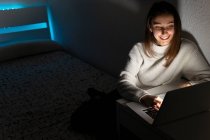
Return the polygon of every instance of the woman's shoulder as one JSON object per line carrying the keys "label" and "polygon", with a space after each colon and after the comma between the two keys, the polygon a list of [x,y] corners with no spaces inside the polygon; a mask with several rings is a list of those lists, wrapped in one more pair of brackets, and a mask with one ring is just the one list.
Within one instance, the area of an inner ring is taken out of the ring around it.
{"label": "woman's shoulder", "polygon": [[138,42],[133,45],[133,49],[138,49],[140,52],[143,51],[144,47],[144,43],[142,42]]}
{"label": "woman's shoulder", "polygon": [[136,43],[135,43],[131,49],[129,54],[132,56],[135,56],[133,55],[137,56],[142,55],[143,51],[144,53],[143,49],[144,51],[143,44],[142,42],[138,42]]}
{"label": "woman's shoulder", "polygon": [[186,50],[187,51],[191,51],[199,49],[198,48],[195,42],[192,41],[188,39],[184,38],[181,39],[181,44],[180,49]]}
{"label": "woman's shoulder", "polygon": [[142,48],[144,43],[142,42],[138,42],[133,45],[139,48]]}
{"label": "woman's shoulder", "polygon": [[188,47],[186,46],[193,48],[197,48],[197,45],[195,44],[196,43],[191,40],[184,38],[182,38],[181,41],[181,46],[183,46]]}

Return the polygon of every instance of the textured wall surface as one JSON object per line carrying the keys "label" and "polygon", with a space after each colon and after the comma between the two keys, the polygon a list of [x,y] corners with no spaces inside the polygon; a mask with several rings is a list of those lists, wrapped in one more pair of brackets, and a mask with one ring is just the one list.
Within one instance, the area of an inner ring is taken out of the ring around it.
{"label": "textured wall surface", "polygon": [[201,50],[205,56],[209,63],[210,63],[210,20],[210,12],[208,12],[210,7],[210,1],[208,0],[179,0],[178,5],[182,22],[183,26],[183,29],[187,35],[191,37],[189,38],[194,38],[195,40],[198,44]]}

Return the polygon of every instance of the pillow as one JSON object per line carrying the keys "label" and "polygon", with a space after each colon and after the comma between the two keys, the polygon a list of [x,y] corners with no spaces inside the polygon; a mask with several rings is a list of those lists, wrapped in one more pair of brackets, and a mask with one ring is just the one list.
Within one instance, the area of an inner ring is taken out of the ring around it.
{"label": "pillow", "polygon": [[62,49],[61,45],[60,45],[54,41],[48,40],[43,40],[41,41],[34,41],[19,43],[14,44],[5,46],[1,46],[0,49],[0,61],[3,61],[18,58],[36,54],[48,52],[58,50],[62,50]]}

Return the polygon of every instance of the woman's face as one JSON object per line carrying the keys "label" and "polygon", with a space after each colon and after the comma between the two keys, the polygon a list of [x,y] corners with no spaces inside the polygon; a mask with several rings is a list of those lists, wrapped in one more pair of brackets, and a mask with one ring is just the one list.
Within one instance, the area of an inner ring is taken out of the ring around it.
{"label": "woman's face", "polygon": [[173,16],[168,14],[163,14],[165,15],[160,15],[154,18],[151,23],[150,31],[152,32],[155,39],[155,43],[158,45],[162,46],[169,45],[174,35],[174,18]]}

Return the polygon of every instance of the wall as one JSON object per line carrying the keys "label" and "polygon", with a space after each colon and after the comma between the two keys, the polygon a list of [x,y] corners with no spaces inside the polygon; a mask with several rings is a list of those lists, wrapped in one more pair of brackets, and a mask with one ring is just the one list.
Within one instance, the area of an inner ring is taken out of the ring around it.
{"label": "wall", "polygon": [[131,47],[137,42],[143,39],[144,29],[144,21],[148,8],[154,0],[147,1],[141,0],[84,0],[64,0],[61,2],[58,0],[50,0],[48,1],[52,9],[54,17],[55,31],[56,37],[64,46],[68,50],[74,55],[102,70],[103,70],[117,77],[120,71],[124,66],[127,54]]}
{"label": "wall", "polygon": [[210,7],[210,1],[208,0],[179,0],[178,5],[182,22],[183,26],[183,29],[187,35],[188,36],[196,41],[200,48],[203,53],[208,61],[209,63],[210,61],[210,38],[209,40],[210,34],[210,12],[208,12]]}

